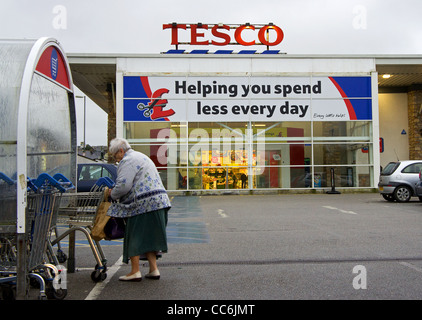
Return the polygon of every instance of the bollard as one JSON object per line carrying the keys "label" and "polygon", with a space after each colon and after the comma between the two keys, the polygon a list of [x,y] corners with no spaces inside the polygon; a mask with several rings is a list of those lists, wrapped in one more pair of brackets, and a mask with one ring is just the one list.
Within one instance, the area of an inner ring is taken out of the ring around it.
{"label": "bollard", "polygon": [[334,168],[331,168],[331,187],[332,185],[331,191],[328,191],[325,193],[330,194],[340,194],[340,192],[335,190],[335,183],[334,172]]}

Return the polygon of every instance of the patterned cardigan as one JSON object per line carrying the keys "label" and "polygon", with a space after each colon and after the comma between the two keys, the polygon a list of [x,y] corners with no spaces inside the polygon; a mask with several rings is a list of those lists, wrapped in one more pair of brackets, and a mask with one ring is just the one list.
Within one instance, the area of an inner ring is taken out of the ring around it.
{"label": "patterned cardigan", "polygon": [[160,209],[170,208],[171,204],[168,196],[155,165],[151,159],[142,153],[129,149],[125,154],[118,166],[116,184],[111,193],[111,199],[120,201],[111,204],[108,210],[107,215],[114,217],[124,218],[146,213]]}

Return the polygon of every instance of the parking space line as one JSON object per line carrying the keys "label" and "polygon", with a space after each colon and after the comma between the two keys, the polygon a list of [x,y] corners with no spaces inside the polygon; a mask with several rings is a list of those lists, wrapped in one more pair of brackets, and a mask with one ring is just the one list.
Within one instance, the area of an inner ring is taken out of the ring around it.
{"label": "parking space line", "polygon": [[422,268],[416,266],[412,264],[405,262],[399,262],[399,264],[400,264],[416,271],[422,273]]}
{"label": "parking space line", "polygon": [[329,206],[323,206],[323,208],[326,208],[331,210],[335,210],[340,212],[343,213],[356,215],[358,213],[351,211],[343,210],[335,207]]}
{"label": "parking space line", "polygon": [[120,268],[123,263],[122,260],[123,256],[121,256],[112,267],[107,269],[107,278],[103,281],[96,284],[85,299],[86,300],[95,300],[101,293],[104,288],[111,279],[113,276]]}
{"label": "parking space line", "polygon": [[218,215],[222,218],[227,218],[228,216],[223,209],[218,209],[217,211]]}

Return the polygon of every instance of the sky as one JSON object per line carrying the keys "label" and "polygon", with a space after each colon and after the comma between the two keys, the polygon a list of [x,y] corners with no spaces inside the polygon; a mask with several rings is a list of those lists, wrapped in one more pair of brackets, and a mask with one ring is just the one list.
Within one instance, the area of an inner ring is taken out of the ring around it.
{"label": "sky", "polygon": [[[422,0],[261,0],[257,1],[245,0],[162,0],[156,1],[132,0],[0,0],[0,39],[35,39],[46,36],[56,38],[66,53],[160,53],[175,48],[171,44],[171,30],[163,30],[163,25],[173,22],[191,24],[201,23],[208,24],[242,24],[248,22],[252,24],[266,24],[271,22],[282,29],[284,34],[283,41],[273,49],[289,54],[422,54],[422,23],[419,16],[422,11]],[[107,115],[91,101],[87,98],[86,111],[86,143],[93,145],[107,145]],[[83,99],[76,98],[78,130],[78,142],[83,141],[83,126],[84,106]],[[266,48],[224,47],[238,52],[243,49],[258,49],[258,53]],[[188,34],[180,31],[178,36],[183,40],[189,40]],[[207,46],[199,49],[208,49],[212,52],[223,47]],[[179,47],[190,51],[200,47]],[[76,96],[84,95],[77,88]],[[245,33],[245,39],[250,35]]]}

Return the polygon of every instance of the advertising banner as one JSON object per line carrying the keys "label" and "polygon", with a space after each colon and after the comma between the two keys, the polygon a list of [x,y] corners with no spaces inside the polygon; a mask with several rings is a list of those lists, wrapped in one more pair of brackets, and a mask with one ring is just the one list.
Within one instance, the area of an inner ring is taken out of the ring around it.
{"label": "advertising banner", "polygon": [[201,77],[143,76],[123,76],[123,93],[124,121],[128,122],[151,121],[195,121],[199,122],[210,121],[336,121],[372,120],[371,77],[237,77],[229,77],[205,76]]}

